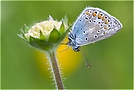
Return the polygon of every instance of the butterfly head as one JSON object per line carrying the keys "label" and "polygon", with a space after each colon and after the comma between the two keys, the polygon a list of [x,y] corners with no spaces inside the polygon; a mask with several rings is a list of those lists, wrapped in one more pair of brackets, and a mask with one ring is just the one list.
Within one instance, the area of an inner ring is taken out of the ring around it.
{"label": "butterfly head", "polygon": [[76,42],[75,36],[71,33],[69,33],[68,36],[68,40],[69,40],[68,44],[70,47],[71,45],[73,49],[76,53],[77,52],[81,50],[79,48],[81,47],[77,45]]}
{"label": "butterfly head", "polygon": [[76,52],[80,51],[80,48],[79,50],[80,46],[73,46],[73,50]]}

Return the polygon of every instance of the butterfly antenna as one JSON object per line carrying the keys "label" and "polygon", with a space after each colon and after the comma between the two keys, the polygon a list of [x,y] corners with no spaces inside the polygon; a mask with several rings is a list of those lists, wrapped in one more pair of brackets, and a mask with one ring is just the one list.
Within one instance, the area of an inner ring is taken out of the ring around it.
{"label": "butterfly antenna", "polygon": [[82,50],[83,55],[85,58],[85,62],[88,69],[91,67],[90,63],[89,63],[87,58],[86,55],[81,47],[80,48],[81,52]]}
{"label": "butterfly antenna", "polygon": [[69,48],[69,46],[68,43],[61,43],[61,45],[68,45],[68,47],[65,49],[59,52],[61,53],[65,51]]}
{"label": "butterfly antenna", "polygon": [[67,48],[59,52],[61,53],[65,51],[70,47],[68,46]]}

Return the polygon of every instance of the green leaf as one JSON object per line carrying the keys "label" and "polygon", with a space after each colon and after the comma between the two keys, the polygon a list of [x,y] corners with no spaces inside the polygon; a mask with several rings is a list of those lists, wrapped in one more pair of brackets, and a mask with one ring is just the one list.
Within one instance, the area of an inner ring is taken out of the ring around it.
{"label": "green leaf", "polygon": [[57,31],[59,30],[53,29],[50,34],[48,42],[56,43],[60,38],[60,33]]}

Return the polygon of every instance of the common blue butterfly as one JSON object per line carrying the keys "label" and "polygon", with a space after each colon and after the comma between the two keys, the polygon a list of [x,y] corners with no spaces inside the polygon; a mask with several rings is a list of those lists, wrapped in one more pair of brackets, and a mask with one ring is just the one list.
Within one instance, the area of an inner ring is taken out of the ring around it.
{"label": "common blue butterfly", "polygon": [[122,27],[122,25],[118,19],[117,19],[113,16],[112,16],[105,11],[101,9],[92,7],[88,7],[83,10],[83,11],[74,23],[72,27],[72,30],[69,32],[68,37],[69,40],[68,45],[72,47],[75,52],[79,51],[80,46],[82,46],[96,42],[107,38],[118,32]]}

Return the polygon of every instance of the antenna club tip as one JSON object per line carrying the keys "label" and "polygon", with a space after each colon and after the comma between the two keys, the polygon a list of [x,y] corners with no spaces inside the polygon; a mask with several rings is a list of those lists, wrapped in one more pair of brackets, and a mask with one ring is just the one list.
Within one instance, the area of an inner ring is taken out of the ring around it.
{"label": "antenna club tip", "polygon": [[87,67],[88,69],[92,67],[91,66],[90,64],[87,64]]}
{"label": "antenna club tip", "polygon": [[88,69],[92,67],[90,66],[86,68],[88,68]]}

